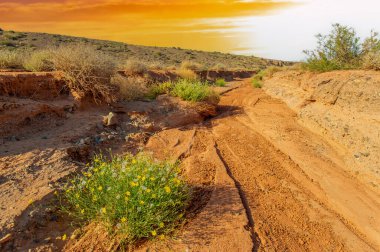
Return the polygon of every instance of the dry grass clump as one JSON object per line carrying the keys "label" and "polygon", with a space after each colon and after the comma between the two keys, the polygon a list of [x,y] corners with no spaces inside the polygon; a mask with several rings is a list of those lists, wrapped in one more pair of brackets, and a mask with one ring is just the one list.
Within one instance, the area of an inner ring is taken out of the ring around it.
{"label": "dry grass clump", "polygon": [[142,62],[131,59],[130,61],[129,59],[124,67],[124,70],[127,74],[132,75],[141,75],[147,72],[148,68],[147,68],[146,64],[142,63]]}
{"label": "dry grass clump", "polygon": [[189,70],[196,71],[203,70],[204,68],[204,66],[198,63],[191,61],[186,60],[182,62],[180,68],[183,70]]}
{"label": "dry grass clump", "polygon": [[362,64],[364,69],[375,70],[380,70],[380,51],[373,51],[368,53],[363,57],[363,61]]}
{"label": "dry grass clump", "polygon": [[210,69],[217,71],[226,71],[227,69],[227,68],[224,64],[220,63],[219,63],[215,65]]}
{"label": "dry grass clump", "polygon": [[23,61],[22,57],[20,53],[16,51],[2,50],[0,50],[0,69],[4,69],[8,68],[13,69],[22,68],[23,62]]}
{"label": "dry grass clump", "polygon": [[84,44],[76,44],[74,45],[62,46],[53,51],[52,60],[55,70],[62,71],[68,86],[72,91],[74,96],[78,99],[81,99],[87,97],[92,97],[97,102],[105,101],[108,102],[112,102],[116,100],[115,87],[111,85],[111,78],[114,74],[116,70],[116,65],[114,60],[108,56],[92,47]]}
{"label": "dry grass clump", "polygon": [[119,95],[122,100],[130,101],[144,98],[146,94],[148,91],[146,83],[146,82],[147,81],[142,78],[133,77],[133,76],[124,77],[120,75],[115,75],[112,79],[111,81],[112,85],[117,86],[119,89]]}
{"label": "dry grass clump", "polygon": [[53,54],[51,50],[40,50],[38,51],[32,52],[24,61],[23,63],[23,67],[27,70],[35,72],[40,71],[50,71],[54,69],[54,66],[52,60],[52,54]]}
{"label": "dry grass clump", "polygon": [[184,79],[194,80],[198,79],[198,75],[192,70],[188,69],[179,69],[177,70],[176,71],[177,75]]}

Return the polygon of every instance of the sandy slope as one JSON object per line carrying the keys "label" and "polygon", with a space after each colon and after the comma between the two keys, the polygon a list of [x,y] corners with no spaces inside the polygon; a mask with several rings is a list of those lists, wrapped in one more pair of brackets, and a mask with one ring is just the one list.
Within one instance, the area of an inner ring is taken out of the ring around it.
{"label": "sandy slope", "polygon": [[[261,90],[253,88],[246,82],[239,88],[224,95],[221,101],[222,110],[220,115],[201,126],[196,126],[190,130],[195,131],[193,139],[202,139],[210,149],[215,147],[219,159],[224,165],[240,194],[241,204],[245,206],[247,218],[249,222],[254,251],[377,251],[380,247],[380,223],[377,217],[380,208],[379,195],[365,186],[357,179],[346,172],[347,168],[343,157],[339,155],[331,141],[312,132],[298,123],[296,114],[281,101],[270,97]],[[168,139],[178,139],[174,142],[184,143],[181,139],[189,138],[189,130],[173,131],[163,131],[155,138]],[[203,160],[214,159],[214,154],[199,159],[200,151],[196,148],[190,148],[184,162],[189,159]],[[203,173],[195,172],[186,175],[191,179],[213,177],[216,171],[210,170]],[[175,153],[176,144],[157,145],[156,152]],[[213,235],[221,244],[235,241],[227,232],[224,238]],[[215,225],[211,221],[204,224],[204,229],[212,229]],[[203,167],[201,162],[192,167]],[[210,251],[219,251],[211,246]],[[222,208],[223,204],[219,202],[218,207]],[[229,225],[235,223],[230,219]],[[184,239],[185,244],[190,242]]]}

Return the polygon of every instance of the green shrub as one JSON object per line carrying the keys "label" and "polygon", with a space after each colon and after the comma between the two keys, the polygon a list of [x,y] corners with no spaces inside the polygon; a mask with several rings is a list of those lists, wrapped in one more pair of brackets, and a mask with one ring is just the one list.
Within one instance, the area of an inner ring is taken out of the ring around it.
{"label": "green shrub", "polygon": [[217,79],[215,82],[215,85],[219,87],[225,87],[226,86],[226,82],[223,78],[219,78],[221,79]]}
{"label": "green shrub", "polygon": [[11,68],[11,69],[22,68],[23,62],[23,58],[19,51],[0,50],[0,69]]}
{"label": "green shrub", "polygon": [[161,84],[153,85],[150,89],[147,96],[148,96],[149,99],[155,99],[158,95],[165,94],[169,94],[172,89],[173,85],[174,84],[170,81],[162,83]]}
{"label": "green shrub", "polygon": [[171,93],[173,96],[181,97],[180,98],[187,101],[197,102],[209,100],[215,101],[218,96],[208,85],[207,83],[204,83],[198,80],[179,79],[176,83],[175,82],[172,88]]}
{"label": "green shrub", "polygon": [[50,71],[54,69],[53,63],[52,60],[52,52],[48,50],[39,50],[41,51],[36,51],[32,53],[29,57],[27,57],[23,64],[23,65],[26,70],[33,71]]}
{"label": "green shrub", "polygon": [[112,161],[107,161],[101,156],[95,157],[88,171],[73,179],[64,189],[62,209],[81,223],[98,222],[106,226],[110,233],[120,235],[125,242],[132,242],[144,238],[150,239],[170,234],[184,219],[184,212],[190,197],[188,186],[184,183],[179,174],[180,170],[177,163],[163,162],[154,161],[150,156],[141,153],[135,156],[130,155],[113,157]]}
{"label": "green shrub", "polygon": [[327,35],[317,35],[318,45],[316,49],[312,51],[304,51],[308,57],[306,62],[306,66],[309,70],[316,71],[328,71],[340,69],[349,69],[359,67],[361,50],[360,39],[353,28],[334,23],[331,33]]}
{"label": "green shrub", "polygon": [[262,88],[262,82],[260,80],[253,78],[252,80],[252,84],[254,88]]}

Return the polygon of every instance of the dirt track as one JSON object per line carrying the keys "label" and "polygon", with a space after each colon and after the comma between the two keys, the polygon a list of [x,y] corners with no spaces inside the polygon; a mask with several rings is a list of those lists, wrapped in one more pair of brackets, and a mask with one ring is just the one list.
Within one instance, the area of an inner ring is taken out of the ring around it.
{"label": "dirt track", "polygon": [[[208,152],[214,149],[240,192],[241,200],[245,208],[251,231],[253,251],[375,251],[380,249],[379,233],[380,221],[376,217],[380,213],[379,195],[363,186],[357,179],[345,173],[343,159],[335,150],[330,141],[311,132],[297,123],[297,115],[282,102],[269,96],[259,89],[252,89],[247,80],[242,86],[224,95],[220,103],[222,110],[219,116],[195,128],[195,134],[190,134],[189,130],[160,132],[159,139],[177,139],[177,143],[190,143],[191,148],[185,160],[192,159],[201,160],[197,163],[193,163],[190,169],[197,170],[186,174],[193,180],[215,176],[215,170],[198,171],[206,159],[204,149],[199,149],[195,143],[207,143]],[[165,149],[173,154],[178,145],[168,142]],[[222,236],[214,235],[220,242],[228,244],[239,238],[222,239]],[[239,229],[239,225],[231,221],[229,225]],[[209,246],[205,248],[218,251],[218,247]],[[155,146],[162,151],[162,143]],[[223,207],[222,203],[215,207]],[[248,223],[241,223],[241,227]]]}

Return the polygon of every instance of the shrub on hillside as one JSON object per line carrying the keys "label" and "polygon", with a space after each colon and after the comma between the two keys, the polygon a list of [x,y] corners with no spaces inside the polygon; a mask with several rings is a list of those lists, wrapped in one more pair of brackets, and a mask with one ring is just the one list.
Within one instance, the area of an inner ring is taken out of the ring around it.
{"label": "shrub on hillside", "polygon": [[23,63],[23,59],[21,54],[17,51],[1,50],[0,51],[0,69],[4,69],[8,68],[13,69],[22,68]]}
{"label": "shrub on hillside", "polygon": [[39,50],[41,51],[36,51],[31,53],[25,60],[23,63],[23,67],[27,70],[32,71],[50,71],[54,69],[53,63],[52,60],[52,52],[49,50]]}
{"label": "shrub on hillside", "polygon": [[191,61],[186,60],[182,62],[180,68],[185,70],[189,70],[196,71],[203,70],[204,68],[201,64]]}
{"label": "shrub on hillside", "polygon": [[174,230],[184,219],[184,213],[190,199],[189,188],[180,176],[180,170],[177,163],[155,161],[149,156],[141,153],[135,156],[130,155],[113,157],[112,161],[107,161],[101,156],[95,157],[88,171],[73,179],[66,187],[63,196],[63,210],[82,223],[97,222],[107,227],[110,233],[118,235],[123,241],[132,242],[141,239],[163,238]]}
{"label": "shrub on hillside", "polygon": [[211,68],[212,70],[219,71],[223,71],[227,70],[227,68],[224,64],[220,63],[217,64]]}
{"label": "shrub on hillside", "polygon": [[316,49],[312,51],[304,51],[308,57],[307,59],[306,66],[309,70],[318,71],[328,71],[340,69],[347,69],[359,67],[361,51],[360,39],[353,28],[334,23],[331,33],[327,35],[317,35],[318,45]]}
{"label": "shrub on hillside", "polygon": [[119,88],[119,93],[118,91],[119,96],[122,100],[131,101],[140,99],[144,98],[144,97],[147,92],[146,81],[142,78],[137,78],[132,76],[124,77],[118,74],[113,77],[111,81],[112,85],[113,85]]}
{"label": "shrub on hillside", "polygon": [[194,80],[198,79],[198,75],[192,70],[188,69],[180,69],[176,70],[177,75],[182,78],[185,79]]}
{"label": "shrub on hillside", "polygon": [[92,97],[97,102],[105,101],[108,102],[112,102],[116,100],[115,87],[111,83],[111,78],[114,74],[116,69],[116,65],[114,60],[108,56],[92,47],[84,44],[76,44],[59,47],[53,51],[52,58],[53,65],[55,70],[62,71],[68,86],[72,91],[75,97],[79,99],[86,97]]}
{"label": "shrub on hillside", "polygon": [[139,61],[134,60],[131,59],[130,61],[129,59],[124,67],[124,70],[127,74],[132,75],[141,75],[145,73],[148,69],[146,65],[143,63]]}
{"label": "shrub on hillside", "polygon": [[362,64],[364,69],[373,70],[380,70],[380,50],[378,51],[373,51],[369,52],[363,56],[363,59]]}

